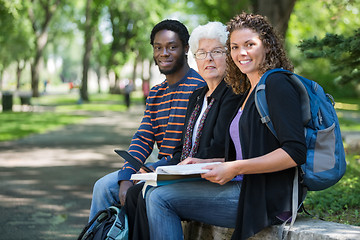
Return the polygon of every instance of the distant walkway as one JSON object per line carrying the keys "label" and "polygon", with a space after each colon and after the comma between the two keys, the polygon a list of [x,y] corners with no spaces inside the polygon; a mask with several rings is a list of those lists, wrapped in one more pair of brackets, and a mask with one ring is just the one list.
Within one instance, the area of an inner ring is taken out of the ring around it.
{"label": "distant walkway", "polygon": [[20,140],[7,142],[0,142],[0,239],[7,240],[32,240],[36,239],[57,240],[76,239],[82,228],[86,224],[90,208],[92,187],[95,181],[102,176],[120,168],[123,162],[112,150],[116,148],[127,149],[132,136],[139,125],[144,111],[144,106],[132,106],[128,112],[99,112],[81,124],[69,125],[47,133],[30,136]]}

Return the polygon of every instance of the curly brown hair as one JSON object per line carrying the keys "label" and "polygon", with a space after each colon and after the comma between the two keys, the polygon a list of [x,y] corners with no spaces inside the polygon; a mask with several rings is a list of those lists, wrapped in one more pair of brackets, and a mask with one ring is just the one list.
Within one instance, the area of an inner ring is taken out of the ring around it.
{"label": "curly brown hair", "polygon": [[250,82],[246,75],[240,71],[238,67],[235,64],[231,56],[230,38],[232,33],[236,30],[243,29],[250,29],[258,34],[264,46],[266,53],[264,62],[260,66],[259,71],[260,75],[264,73],[268,70],[275,68],[282,68],[293,71],[293,66],[288,58],[287,58],[285,50],[283,46],[283,42],[276,31],[269,22],[265,16],[250,14],[244,12],[232,18],[227,24],[227,30],[230,32],[226,43],[228,51],[226,59],[227,65],[225,81],[230,85],[235,93],[238,94],[246,92],[250,87]]}

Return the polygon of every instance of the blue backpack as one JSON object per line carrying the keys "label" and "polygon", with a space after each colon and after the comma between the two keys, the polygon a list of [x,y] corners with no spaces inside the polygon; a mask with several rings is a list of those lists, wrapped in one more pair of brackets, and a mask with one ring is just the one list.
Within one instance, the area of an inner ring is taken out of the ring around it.
{"label": "blue backpack", "polygon": [[89,223],[84,227],[82,231],[78,237],[78,240],[128,240],[129,228],[128,223],[128,219],[124,209],[119,205],[115,205],[107,208],[108,209],[101,210],[97,213]]}
{"label": "blue backpack", "polygon": [[346,165],[345,154],[339,124],[337,116],[335,111],[333,98],[328,94],[326,94],[321,86],[315,82],[286,70],[278,68],[267,71],[261,78],[255,92],[255,103],[258,111],[261,117],[261,121],[268,127],[275,137],[277,136],[271,121],[266,100],[266,80],[269,75],[276,72],[287,74],[290,78],[292,83],[299,91],[301,98],[302,114],[307,147],[307,154],[306,163],[301,166],[302,172],[302,178],[303,184],[309,191],[316,191],[325,189],[333,185],[339,181],[345,173]]}

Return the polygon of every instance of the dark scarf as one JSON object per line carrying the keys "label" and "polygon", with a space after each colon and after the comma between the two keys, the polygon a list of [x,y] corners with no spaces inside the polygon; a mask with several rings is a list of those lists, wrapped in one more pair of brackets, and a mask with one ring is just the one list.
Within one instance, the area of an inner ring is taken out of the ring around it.
{"label": "dark scarf", "polygon": [[185,135],[184,144],[182,151],[182,155],[180,161],[182,161],[188,157],[193,157],[196,153],[198,149],[199,145],[199,140],[201,136],[203,127],[208,113],[215,100],[216,99],[212,98],[205,111],[199,123],[198,129],[197,130],[197,134],[195,139],[194,146],[192,146],[192,138],[194,126],[198,116],[201,108],[199,103],[197,103],[189,119]]}

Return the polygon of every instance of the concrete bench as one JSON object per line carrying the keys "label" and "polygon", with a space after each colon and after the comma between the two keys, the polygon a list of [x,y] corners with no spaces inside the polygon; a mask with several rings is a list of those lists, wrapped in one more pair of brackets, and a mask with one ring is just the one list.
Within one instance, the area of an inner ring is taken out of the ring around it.
{"label": "concrete bench", "polygon": [[[323,221],[318,219],[314,219],[303,217],[298,217],[294,225],[290,230],[286,240],[360,240],[360,227],[355,226]],[[233,229],[223,228],[195,222],[183,222],[184,234],[185,240],[225,240],[230,239],[233,231]],[[280,226],[272,226],[265,229],[249,239],[250,240],[271,240],[278,239],[278,231]]]}

